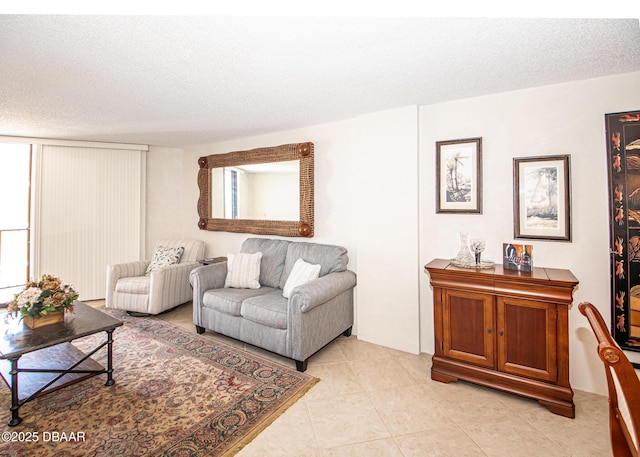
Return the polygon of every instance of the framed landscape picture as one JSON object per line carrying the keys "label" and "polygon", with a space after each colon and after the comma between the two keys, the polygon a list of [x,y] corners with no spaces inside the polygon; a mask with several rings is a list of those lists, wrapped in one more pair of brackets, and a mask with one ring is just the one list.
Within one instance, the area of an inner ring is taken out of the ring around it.
{"label": "framed landscape picture", "polygon": [[514,158],[514,238],[537,239],[571,241],[570,179],[570,155],[559,155],[555,156]]}
{"label": "framed landscape picture", "polygon": [[436,142],[436,213],[482,213],[482,138],[477,138],[464,139]]}

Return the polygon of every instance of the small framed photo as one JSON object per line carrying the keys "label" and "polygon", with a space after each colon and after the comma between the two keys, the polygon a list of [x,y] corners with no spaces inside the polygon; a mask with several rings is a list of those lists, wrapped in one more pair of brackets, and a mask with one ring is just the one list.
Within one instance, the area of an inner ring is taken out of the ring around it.
{"label": "small framed photo", "polygon": [[482,213],[482,138],[465,139],[436,142],[436,213]]}
{"label": "small framed photo", "polygon": [[533,246],[531,245],[516,244],[510,243],[503,243],[503,268],[513,270],[528,272],[532,272],[533,268]]}
{"label": "small framed photo", "polygon": [[558,155],[556,156],[514,158],[514,234],[515,238],[571,241],[570,174],[570,155]]}

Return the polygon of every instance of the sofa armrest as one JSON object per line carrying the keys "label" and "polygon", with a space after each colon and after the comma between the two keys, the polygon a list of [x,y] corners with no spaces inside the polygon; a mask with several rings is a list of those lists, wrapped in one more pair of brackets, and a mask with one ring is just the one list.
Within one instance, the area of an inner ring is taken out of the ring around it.
{"label": "sofa armrest", "polygon": [[139,261],[135,261],[116,264],[107,265],[106,295],[105,307],[111,307],[113,294],[115,290],[116,284],[119,279],[128,277],[143,276],[150,262],[149,260],[143,260]]}
{"label": "sofa armrest", "polygon": [[200,266],[192,270],[189,276],[189,280],[194,290],[201,289],[203,294],[206,290],[212,289],[223,288],[224,286],[227,273],[227,262],[220,262],[218,263]]}
{"label": "sofa armrest", "polygon": [[189,279],[193,289],[193,322],[197,325],[201,325],[201,309],[203,305],[203,298],[204,294],[207,290],[214,289],[223,288],[224,286],[227,273],[227,261],[198,267],[191,271]]}
{"label": "sofa armrest", "polygon": [[322,304],[327,302],[342,293],[356,286],[357,282],[357,278],[354,272],[348,270],[346,271],[331,273],[317,279],[296,287],[292,291],[289,300],[292,306],[299,308],[301,312],[305,313]]}

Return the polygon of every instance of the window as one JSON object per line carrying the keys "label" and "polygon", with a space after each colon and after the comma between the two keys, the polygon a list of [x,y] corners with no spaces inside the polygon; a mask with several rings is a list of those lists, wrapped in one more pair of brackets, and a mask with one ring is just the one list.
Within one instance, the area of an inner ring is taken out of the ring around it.
{"label": "window", "polygon": [[0,304],[5,304],[13,300],[15,294],[20,292],[30,277],[30,231],[31,167],[32,149],[30,144],[8,144],[0,143],[0,289]]}
{"label": "window", "polygon": [[238,180],[237,171],[229,168],[224,168],[225,204],[225,218],[230,219],[238,219]]}

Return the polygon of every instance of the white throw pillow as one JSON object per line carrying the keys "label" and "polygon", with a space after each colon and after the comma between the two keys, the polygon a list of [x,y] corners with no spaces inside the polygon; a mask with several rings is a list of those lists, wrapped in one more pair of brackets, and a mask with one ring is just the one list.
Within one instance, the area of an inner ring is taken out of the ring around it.
{"label": "white throw pillow", "polygon": [[157,246],[154,252],[152,260],[146,270],[145,274],[149,274],[153,271],[172,264],[178,264],[184,251],[184,247],[170,248],[169,247]]}
{"label": "white throw pillow", "polygon": [[260,264],[262,256],[261,251],[253,254],[243,253],[227,255],[227,274],[225,284],[225,288],[237,288],[260,289],[259,279],[260,273]]}
{"label": "white throw pillow", "polygon": [[320,273],[321,265],[316,265],[306,262],[302,259],[298,259],[295,263],[288,277],[283,290],[283,296],[288,299],[293,288],[311,281],[318,278]]}

